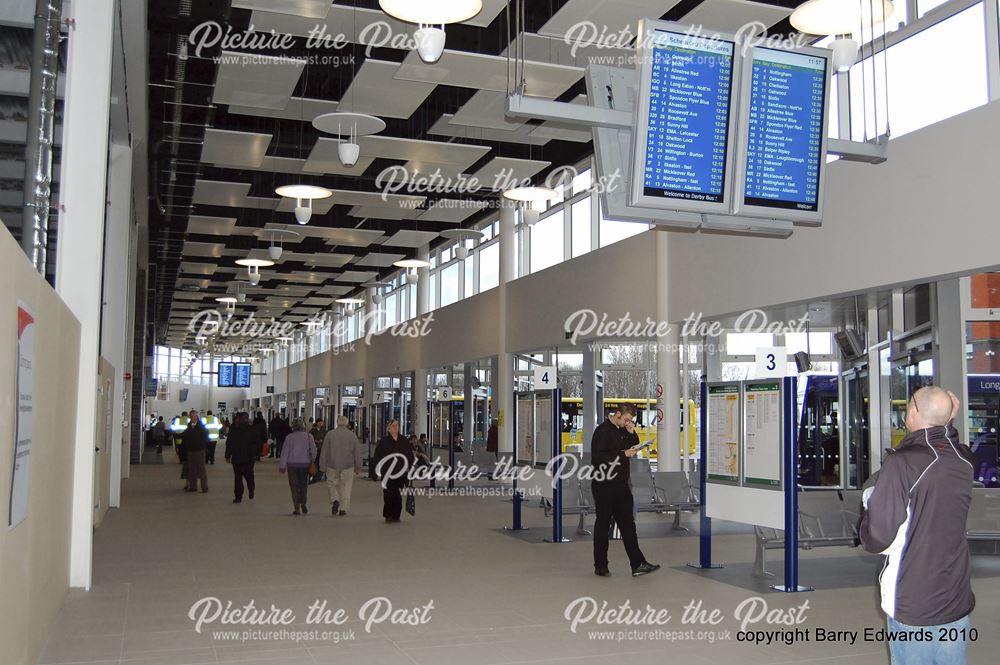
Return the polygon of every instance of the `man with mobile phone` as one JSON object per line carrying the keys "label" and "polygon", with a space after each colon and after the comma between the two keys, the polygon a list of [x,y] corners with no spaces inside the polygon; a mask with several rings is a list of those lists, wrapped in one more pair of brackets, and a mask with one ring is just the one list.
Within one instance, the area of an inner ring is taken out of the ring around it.
{"label": "man with mobile phone", "polygon": [[633,422],[636,412],[633,404],[623,403],[595,429],[591,446],[591,462],[595,472],[592,488],[596,510],[596,519],[594,531],[594,558],[595,574],[604,577],[610,576],[607,559],[610,527],[613,519],[618,524],[622,540],[629,558],[633,576],[641,576],[658,570],[661,566],[647,562],[639,547],[633,512],[634,501],[630,485],[630,460],[637,455],[640,448]]}

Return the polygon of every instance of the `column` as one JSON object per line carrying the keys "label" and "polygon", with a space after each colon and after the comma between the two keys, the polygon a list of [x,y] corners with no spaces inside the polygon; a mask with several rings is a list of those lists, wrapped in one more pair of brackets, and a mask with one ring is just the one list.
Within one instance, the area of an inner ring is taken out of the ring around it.
{"label": "column", "polygon": [[965,326],[962,310],[961,280],[957,278],[936,282],[933,317],[936,331],[934,347],[934,383],[947,390],[953,391],[960,400],[962,407],[955,419],[955,424],[962,442],[969,442],[967,407],[969,398],[968,393],[967,366],[965,356],[966,343]]}
{"label": "column", "polygon": [[513,355],[507,352],[506,318],[507,301],[506,284],[517,277],[515,255],[515,228],[517,217],[516,206],[501,197],[500,220],[500,228],[499,301],[496,324],[500,332],[499,339],[497,377],[498,375],[497,416],[499,420],[498,437],[498,451],[502,454],[512,455],[514,450],[514,432],[512,427],[514,378],[513,371]]}
{"label": "column", "polygon": [[[422,434],[429,435],[427,424],[427,372],[425,368],[418,367],[414,372],[412,398],[413,422],[413,432],[418,435]],[[430,311],[429,294],[429,271],[427,267],[417,269],[419,279],[416,285],[416,311],[417,317],[423,317]],[[417,251],[417,259],[427,261],[429,256],[429,245],[424,245]]]}
{"label": "column", "polygon": [[600,351],[591,349],[586,343],[583,347],[582,380],[582,411],[583,417],[582,438],[582,449],[586,462],[591,449],[591,442],[594,431],[598,423],[598,418],[604,415],[597,415],[602,411],[601,406],[598,402],[597,379],[596,373],[597,361]]}
{"label": "column", "polygon": [[123,422],[127,423],[131,414],[125,412],[125,397],[131,387],[124,380],[125,371],[131,371],[129,347],[127,342],[132,324],[129,314],[130,288],[131,281],[126,277],[131,274],[134,261],[132,251],[131,197],[132,151],[128,145],[112,144],[110,150],[108,193],[109,197],[104,262],[103,269],[104,273],[100,354],[114,366],[114,385],[108,399],[112,400],[111,450],[107,451],[110,468],[109,507],[120,508],[123,468],[128,457],[123,448],[128,445],[129,438]]}
{"label": "column", "polygon": [[[657,339],[656,365],[658,414],[662,413],[663,417],[657,421],[657,444],[659,468],[666,471],[681,471],[680,454],[679,411],[678,406],[680,402],[679,387],[680,376],[678,347],[680,343],[679,326],[672,326],[668,335]],[[656,247],[656,319],[658,323],[669,321],[669,302],[667,270],[669,256],[668,233],[664,231],[654,232]]]}
{"label": "column", "polygon": [[[867,407],[868,412],[869,434],[868,454],[869,458],[869,474],[875,473],[881,467],[882,433],[889,429],[884,423],[888,421],[889,414],[882,414],[882,382],[880,360],[878,309],[878,297],[874,294],[868,297],[867,313],[866,340],[868,371],[868,385],[869,397]],[[846,427],[843,423],[839,429],[843,438]]]}
{"label": "column", "polygon": [[106,158],[108,149],[111,62],[115,0],[93,0],[72,6],[71,11],[76,22],[69,35],[63,132],[60,203],[63,207],[59,222],[56,290],[81,324],[74,440],[70,569],[70,586],[89,589],[92,581],[92,534],[93,524],[96,406],[101,307],[101,282],[105,229]]}

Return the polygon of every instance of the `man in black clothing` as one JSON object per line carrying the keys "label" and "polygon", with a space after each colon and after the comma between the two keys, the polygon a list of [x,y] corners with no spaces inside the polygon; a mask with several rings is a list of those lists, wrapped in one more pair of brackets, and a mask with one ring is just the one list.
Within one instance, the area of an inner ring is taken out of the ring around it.
{"label": "man in black clothing", "polygon": [[630,461],[638,452],[639,440],[634,428],[633,419],[636,413],[633,405],[624,402],[602,423],[594,431],[591,447],[591,462],[595,472],[592,489],[596,507],[596,518],[594,532],[594,558],[595,574],[604,577],[610,576],[607,557],[608,551],[609,532],[613,519],[618,525],[624,545],[630,561],[633,576],[645,575],[656,570],[661,566],[648,563],[639,548],[633,512],[633,498],[629,482],[630,470]]}
{"label": "man in black clothing", "polygon": [[234,474],[234,503],[242,502],[245,480],[250,499],[254,498],[255,487],[254,470],[254,464],[260,453],[263,442],[260,436],[258,429],[251,425],[248,414],[242,412],[230,429],[229,435],[226,440],[225,459],[232,463]]}
{"label": "man in black clothing", "polygon": [[209,437],[207,429],[199,419],[199,414],[195,409],[189,412],[189,425],[182,435],[182,445],[187,455],[187,472],[188,486],[184,489],[190,492],[197,491],[199,478],[201,480],[201,492],[207,492],[207,474],[205,464]]}

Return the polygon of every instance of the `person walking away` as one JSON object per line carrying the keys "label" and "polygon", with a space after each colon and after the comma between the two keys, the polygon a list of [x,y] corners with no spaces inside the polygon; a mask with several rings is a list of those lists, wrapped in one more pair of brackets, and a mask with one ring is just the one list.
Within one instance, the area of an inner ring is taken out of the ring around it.
{"label": "person walking away", "polygon": [[271,458],[277,457],[277,444],[278,432],[282,430],[280,413],[275,413],[268,424],[269,437],[270,437],[272,443],[270,447],[269,456]]}
{"label": "person walking away", "polygon": [[256,461],[260,461],[263,449],[263,443],[268,440],[268,428],[267,423],[263,416],[262,412],[258,411],[253,422],[253,426],[256,430],[261,441],[261,449],[257,451]]}
{"label": "person walking away", "polygon": [[276,417],[276,422],[272,422],[271,433],[275,442],[274,450],[275,456],[280,457],[286,437],[293,431],[289,424],[289,421],[283,416]]}
{"label": "person walking away", "polygon": [[908,403],[905,422],[908,433],[895,449],[887,452],[873,486],[863,490],[864,510],[858,535],[865,550],[885,555],[885,564],[879,577],[881,605],[887,619],[890,657],[893,665],[965,665],[971,614],[976,602],[970,583],[970,558],[966,527],[975,476],[975,457],[967,445],[960,443],[952,422],[960,407],[958,397],[934,385],[916,390]]}
{"label": "person walking away", "polygon": [[189,423],[189,416],[185,413],[180,416],[176,416],[172,419],[170,428],[176,454],[181,465],[181,473],[180,478],[186,481],[188,477],[187,468],[187,456],[184,448],[182,435],[187,428]]}
{"label": "person walking away", "polygon": [[338,416],[337,427],[326,434],[319,453],[318,466],[320,472],[325,471],[331,504],[331,514],[344,516],[350,508],[351,495],[354,475],[361,473],[363,455],[360,440],[348,427],[348,420],[346,416]]}
{"label": "person walking away", "polygon": [[596,515],[594,531],[594,560],[595,574],[604,577],[611,576],[608,566],[608,554],[609,532],[613,518],[618,525],[634,577],[657,571],[661,566],[647,562],[639,547],[633,512],[634,501],[630,485],[630,459],[637,455],[639,440],[634,428],[635,406],[624,402],[595,429],[592,439],[591,454],[595,475],[592,481],[592,491],[595,501]]}
{"label": "person walking away", "polygon": [[161,456],[164,442],[166,439],[166,426],[162,416],[159,416],[157,421],[153,427],[153,440],[157,455]]}
{"label": "person walking away", "polygon": [[316,454],[316,447],[313,438],[305,431],[305,427],[301,418],[294,418],[291,425],[291,433],[284,438],[283,445],[279,459],[279,473],[287,473],[293,502],[293,515],[308,514],[307,501],[308,475]]}
{"label": "person walking away", "polygon": [[383,516],[387,523],[400,521],[403,508],[402,490],[406,483],[406,475],[413,462],[413,453],[408,441],[399,435],[399,421],[391,420],[387,427],[387,434],[377,443],[372,459],[373,469],[383,488]]}
{"label": "person walking away", "polygon": [[182,445],[187,457],[187,468],[188,484],[185,490],[191,492],[197,491],[199,480],[201,484],[201,492],[208,493],[207,474],[205,463],[209,437],[208,431],[203,423],[199,419],[199,413],[195,410],[191,410],[188,415],[189,423],[182,436]]}
{"label": "person walking away", "polygon": [[322,453],[322,448],[327,432],[323,418],[320,418],[316,420],[309,433],[313,438],[317,448],[317,458],[314,460],[317,466],[317,472],[316,476],[310,479],[310,483],[320,482],[326,479],[325,468],[319,464],[319,458]]}
{"label": "person walking away", "polygon": [[213,415],[212,410],[207,410],[205,416],[204,424],[209,434],[209,441],[206,450],[206,463],[214,465],[216,448],[222,428],[221,422],[217,416]]}
{"label": "person walking away", "polygon": [[234,475],[234,503],[241,503],[244,493],[244,481],[250,499],[254,499],[255,489],[254,466],[263,444],[257,429],[251,425],[248,413],[241,413],[236,416],[236,422],[230,426],[225,445],[225,459],[232,464]]}

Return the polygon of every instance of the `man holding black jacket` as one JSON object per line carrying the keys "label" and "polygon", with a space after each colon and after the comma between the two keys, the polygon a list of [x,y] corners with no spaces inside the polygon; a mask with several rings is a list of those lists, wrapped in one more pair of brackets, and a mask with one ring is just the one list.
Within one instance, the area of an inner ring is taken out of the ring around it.
{"label": "man holding black jacket", "polygon": [[604,577],[610,577],[607,558],[608,552],[609,532],[613,519],[618,525],[623,543],[629,558],[633,576],[641,576],[658,570],[660,566],[646,561],[639,547],[633,512],[633,498],[630,485],[630,461],[638,452],[639,440],[634,428],[633,419],[636,414],[634,406],[624,402],[596,428],[592,438],[591,451],[591,461],[596,473],[592,485],[596,511],[594,534],[594,558],[595,574]]}

